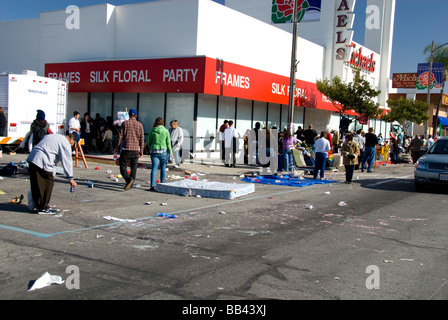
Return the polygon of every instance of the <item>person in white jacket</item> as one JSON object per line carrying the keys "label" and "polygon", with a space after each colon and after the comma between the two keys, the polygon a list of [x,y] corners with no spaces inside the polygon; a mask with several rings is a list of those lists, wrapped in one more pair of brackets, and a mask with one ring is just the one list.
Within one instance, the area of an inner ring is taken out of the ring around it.
{"label": "person in white jacket", "polygon": [[235,129],[233,124],[234,124],[232,120],[231,119],[228,123],[229,127],[224,131],[225,156],[225,166],[229,167],[230,166],[235,167],[236,165],[236,139],[239,138],[239,134],[236,129]]}
{"label": "person in white jacket", "polygon": [[174,167],[177,168],[181,165],[180,151],[183,145],[184,137],[183,130],[179,127],[178,122],[177,120],[172,120],[170,123],[170,137],[172,146],[172,150],[174,163]]}
{"label": "person in white jacket", "polygon": [[72,188],[76,187],[76,183],[73,177],[72,147],[75,143],[75,137],[71,134],[64,135],[56,134],[49,134],[44,137],[32,150],[27,158],[29,165],[30,182],[32,197],[35,204],[35,210],[39,213],[53,213],[49,206],[54,183],[54,167],[60,162],[67,178]]}

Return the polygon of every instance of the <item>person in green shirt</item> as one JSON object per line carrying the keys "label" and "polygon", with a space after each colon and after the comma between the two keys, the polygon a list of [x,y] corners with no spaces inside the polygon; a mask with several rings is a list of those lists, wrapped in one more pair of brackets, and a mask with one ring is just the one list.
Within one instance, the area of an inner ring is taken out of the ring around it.
{"label": "person in green shirt", "polygon": [[155,121],[152,129],[149,135],[147,143],[150,151],[151,160],[152,164],[151,177],[150,191],[155,191],[156,177],[158,168],[160,163],[160,179],[161,183],[165,182],[166,165],[168,161],[170,155],[172,151],[171,146],[171,141],[169,131],[165,128],[163,119],[159,117]]}

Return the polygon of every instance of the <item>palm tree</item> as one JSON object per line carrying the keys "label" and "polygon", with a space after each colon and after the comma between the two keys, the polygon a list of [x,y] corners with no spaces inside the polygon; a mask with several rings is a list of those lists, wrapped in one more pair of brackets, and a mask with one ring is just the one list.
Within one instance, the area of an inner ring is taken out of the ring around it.
{"label": "palm tree", "polygon": [[430,54],[427,60],[429,62],[444,63],[444,74],[442,83],[442,87],[440,95],[439,100],[433,122],[433,136],[435,136],[437,132],[438,115],[443,96],[444,91],[444,87],[447,80],[448,60],[448,47],[445,47],[448,43],[442,44],[436,44],[433,42],[432,44],[427,46],[424,50],[424,54]]}

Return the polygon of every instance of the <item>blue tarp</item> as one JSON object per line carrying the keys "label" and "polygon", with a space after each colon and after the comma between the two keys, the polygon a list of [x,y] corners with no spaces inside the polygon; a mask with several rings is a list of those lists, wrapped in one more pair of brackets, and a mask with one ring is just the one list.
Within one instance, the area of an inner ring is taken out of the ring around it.
{"label": "blue tarp", "polygon": [[327,184],[339,182],[332,180],[320,180],[301,178],[295,177],[292,175],[268,175],[266,176],[246,177],[242,179],[243,182],[256,183],[274,185],[278,185],[300,187],[304,187],[316,184]]}

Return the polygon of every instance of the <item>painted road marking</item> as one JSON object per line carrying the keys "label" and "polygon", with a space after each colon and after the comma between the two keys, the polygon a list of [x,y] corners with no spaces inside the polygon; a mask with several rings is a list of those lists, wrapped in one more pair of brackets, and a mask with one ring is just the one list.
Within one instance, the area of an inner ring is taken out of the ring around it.
{"label": "painted road marking", "polygon": [[[311,189],[320,188],[329,185],[327,184],[318,184],[303,188],[299,188],[295,189],[271,194],[252,197],[246,199],[242,199],[232,200],[232,202],[224,202],[206,206],[183,210],[179,211],[168,213],[174,215],[199,210],[226,205],[227,206],[232,204],[237,203],[280,195],[288,194],[296,192],[305,191]],[[43,233],[36,231],[4,225],[0,224],[0,228],[19,232],[31,235],[36,237],[43,238],[49,238],[58,235],[71,233],[80,232],[112,226],[124,224],[129,222],[115,222],[112,223],[83,228],[71,230],[67,230],[53,233]],[[149,216],[151,217],[146,217],[134,219],[132,220],[141,221],[158,218],[154,216]]]}

